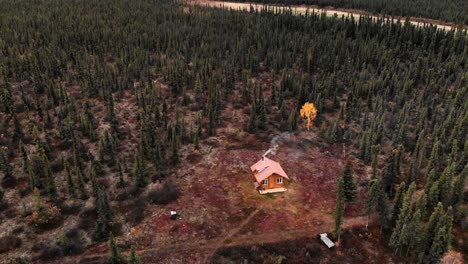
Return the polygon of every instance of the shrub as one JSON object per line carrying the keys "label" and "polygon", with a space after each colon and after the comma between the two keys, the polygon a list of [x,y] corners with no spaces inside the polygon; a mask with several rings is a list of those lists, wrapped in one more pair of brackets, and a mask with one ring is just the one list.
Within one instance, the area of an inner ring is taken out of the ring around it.
{"label": "shrub", "polygon": [[30,217],[29,215],[28,222],[28,223],[42,229],[45,228],[51,227],[58,223],[61,219],[61,217],[60,210],[56,207],[52,205],[48,204],[50,205],[45,205],[38,210],[34,211]]}
{"label": "shrub", "polygon": [[82,229],[89,230],[91,230],[94,225],[97,218],[97,213],[94,207],[84,207],[80,213],[78,215],[80,219],[78,223],[78,227]]}
{"label": "shrub", "polygon": [[29,262],[26,257],[20,256],[19,257],[15,257],[11,262],[11,264],[28,264]]}
{"label": "shrub", "polygon": [[21,239],[15,236],[7,235],[8,236],[1,237],[0,240],[0,254],[4,253],[13,249],[20,247],[22,242]]}
{"label": "shrub", "polygon": [[35,191],[35,208],[31,215],[27,219],[29,224],[39,228],[44,229],[55,226],[62,218],[62,216],[59,209],[55,206],[46,202],[42,202],[37,191]]}
{"label": "shrub", "polygon": [[74,255],[82,253],[84,251],[86,242],[83,236],[82,237],[82,233],[78,228],[74,227],[73,228],[69,228],[65,230],[62,233],[59,238],[57,242],[57,244],[61,249],[64,255]]}
{"label": "shrub", "polygon": [[35,243],[32,248],[32,251],[37,253],[37,254],[36,258],[41,259],[50,259],[63,256],[63,254],[62,250],[56,243],[50,242],[38,241],[40,242]]}
{"label": "shrub", "polygon": [[126,221],[132,225],[135,225],[139,223],[143,220],[146,207],[147,204],[145,200],[141,198],[136,198],[138,199],[131,200],[127,202],[123,205],[122,210],[124,210],[128,213],[124,214],[126,215]]}
{"label": "shrub", "polygon": [[176,200],[180,195],[180,193],[176,186],[170,181],[166,181],[163,185],[162,187],[157,187],[149,191],[148,196],[149,201],[153,203],[164,205]]}

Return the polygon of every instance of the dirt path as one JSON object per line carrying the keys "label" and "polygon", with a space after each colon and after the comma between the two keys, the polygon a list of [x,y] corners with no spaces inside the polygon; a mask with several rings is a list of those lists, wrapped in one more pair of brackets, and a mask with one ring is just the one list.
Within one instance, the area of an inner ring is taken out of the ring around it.
{"label": "dirt path", "polygon": [[[306,237],[313,237],[324,231],[322,227],[312,226],[290,230],[283,230],[259,234],[237,234],[248,224],[249,224],[253,217],[261,211],[261,209],[256,209],[235,228],[230,230],[227,234],[211,240],[202,240],[179,243],[158,247],[138,250],[138,255],[145,258],[152,257],[156,258],[158,254],[167,254],[173,252],[206,252],[204,260],[197,263],[209,263],[216,251],[223,247],[242,246],[252,246],[258,244],[272,243]],[[364,226],[366,220],[365,216],[346,218],[342,228],[346,229]],[[82,258],[79,263],[87,263],[85,264],[100,263],[99,258],[108,256],[108,254],[99,254],[95,255],[89,255]],[[61,260],[63,264],[69,262]]]}
{"label": "dirt path", "polygon": [[[316,6],[306,6],[302,5],[294,6],[280,6],[272,4],[241,3],[225,1],[194,0],[193,0],[182,0],[189,4],[223,8],[227,9],[246,10],[250,10],[251,7],[257,10],[261,9],[265,7],[271,8],[275,12],[280,12],[286,10],[291,10],[293,14],[302,15],[313,12],[324,13],[328,16],[346,16],[344,17],[354,16],[358,22],[360,16],[367,16],[373,19],[374,21],[382,17],[377,15],[372,15],[366,11],[356,10],[331,9],[327,8],[320,8]],[[415,18],[411,17],[409,20],[410,23],[418,27],[430,24],[435,26],[439,29],[446,31],[457,30],[457,25],[436,20],[421,18]],[[396,24],[400,19],[403,24],[406,18],[393,16],[386,18]]]}
{"label": "dirt path", "polygon": [[227,244],[231,241],[232,237],[236,235],[243,227],[247,225],[250,221],[259,211],[261,210],[257,209],[253,212],[235,228],[230,230],[224,237],[220,239],[224,240],[220,243],[216,243],[217,246],[212,249],[206,256],[204,262],[205,263],[209,263],[209,261],[220,247],[221,247],[225,244]]}

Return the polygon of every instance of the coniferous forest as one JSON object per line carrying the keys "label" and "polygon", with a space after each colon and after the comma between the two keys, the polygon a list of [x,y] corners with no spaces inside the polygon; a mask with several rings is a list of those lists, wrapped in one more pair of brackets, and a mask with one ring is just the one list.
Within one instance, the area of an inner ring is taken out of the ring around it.
{"label": "coniferous forest", "polygon": [[[462,253],[468,250],[456,241],[467,227],[466,180],[468,173],[468,40],[465,32],[441,31],[430,25],[418,28],[407,23],[373,22],[367,18],[331,18],[318,14],[296,16],[288,12],[276,14],[267,9],[245,12],[189,6],[179,2],[156,0],[81,0],[71,1],[49,0],[0,1],[0,263],[37,263],[76,257],[97,245],[103,245],[110,250],[104,253],[109,263],[141,263],[135,247],[117,243],[125,225],[137,225],[147,217],[148,204],[163,207],[191,194],[175,175],[186,168],[188,152],[203,150],[213,138],[225,136],[228,127],[236,127],[236,135],[261,139],[265,134],[305,132],[299,110],[305,102],[313,102],[317,109],[314,131],[326,146],[346,146],[350,155],[369,170],[368,178],[357,186],[353,181],[353,168],[348,163],[338,182],[336,218],[346,218],[344,204],[358,200],[357,187],[362,193],[363,215],[376,216],[375,222],[392,257],[414,263],[436,263],[452,248]],[[402,1],[392,1],[384,6],[371,1],[346,1],[337,5],[399,15],[413,15],[466,23],[468,13],[451,5],[441,13],[436,0],[419,8],[417,2],[394,8]],[[228,117],[238,109],[242,115],[234,119]],[[467,6],[465,1],[453,1],[453,5]],[[341,225],[336,225],[335,235],[341,235]],[[327,1],[311,3],[328,5]]]}
{"label": "coniferous forest", "polygon": [[269,3],[285,5],[317,5],[321,7],[326,7],[330,6],[340,8],[365,10],[373,13],[407,17],[418,17],[434,19],[451,22],[459,24],[468,24],[468,2],[463,0],[448,0],[444,1],[432,0],[413,0],[409,1],[405,0],[323,0],[233,0],[236,2]]}

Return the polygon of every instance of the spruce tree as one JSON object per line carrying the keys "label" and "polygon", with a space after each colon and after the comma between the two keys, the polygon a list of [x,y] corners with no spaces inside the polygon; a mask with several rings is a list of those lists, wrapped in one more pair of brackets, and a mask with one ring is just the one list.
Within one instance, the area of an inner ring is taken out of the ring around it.
{"label": "spruce tree", "polygon": [[179,159],[179,139],[175,129],[174,127],[172,131],[171,144],[171,159],[172,165],[176,165],[178,163]]}
{"label": "spruce tree", "polygon": [[440,178],[437,183],[439,188],[439,201],[440,201],[447,207],[449,204],[452,192],[452,184],[454,176],[455,167],[455,163],[452,163],[445,168]]}
{"label": "spruce tree", "polygon": [[361,138],[359,154],[359,158],[363,160],[366,164],[370,164],[368,163],[371,162],[371,147],[369,141],[370,133],[366,132],[364,132]]}
{"label": "spruce tree", "polygon": [[43,171],[43,174],[45,178],[46,183],[46,191],[49,196],[53,198],[55,198],[57,191],[56,187],[55,178],[51,170],[48,159],[45,153],[42,150],[41,155],[41,159]]}
{"label": "spruce tree", "polygon": [[28,156],[28,159],[27,157],[25,165],[26,169],[26,172],[28,176],[29,180],[29,186],[31,190],[34,190],[34,188],[39,188],[39,185],[36,173],[34,171],[33,166],[30,161]]}
{"label": "spruce tree", "polygon": [[2,182],[5,183],[11,184],[12,183],[16,180],[15,179],[13,175],[13,169],[8,160],[5,151],[2,149],[0,153],[0,168],[2,171],[4,175],[3,176]]}
{"label": "spruce tree", "polygon": [[208,128],[207,130],[208,136],[215,136],[216,134],[216,111],[214,108],[214,103],[209,103],[208,108]]}
{"label": "spruce tree", "polygon": [[120,162],[118,164],[118,170],[119,180],[117,184],[117,188],[122,188],[126,187],[126,183],[124,179],[124,176],[122,166]]}
{"label": "spruce tree", "polygon": [[468,140],[466,140],[465,143],[461,157],[458,161],[456,171],[457,173],[461,172],[468,163]]}
{"label": "spruce tree", "polygon": [[293,131],[297,130],[297,111],[292,111],[289,116],[288,119],[288,131]]}
{"label": "spruce tree", "polygon": [[28,159],[28,154],[27,154],[25,146],[22,140],[20,140],[18,146],[20,154],[22,158],[22,164],[23,172],[26,173],[27,173],[27,163],[29,162]]}
{"label": "spruce tree", "polygon": [[406,183],[404,182],[402,182],[399,186],[396,196],[394,200],[394,205],[392,211],[392,215],[391,217],[392,223],[396,223],[399,214],[402,206],[403,205],[404,193],[406,190]]}
{"label": "spruce tree", "polygon": [[421,214],[421,218],[424,222],[425,221],[429,218],[430,213],[427,209],[427,196],[424,192],[418,200],[416,206],[416,210],[419,210]]}
{"label": "spruce tree", "polygon": [[433,169],[437,172],[439,169],[441,162],[440,152],[439,150],[440,146],[440,142],[437,138],[433,146],[429,160],[429,165],[428,163],[427,171],[429,171]]}
{"label": "spruce tree", "polygon": [[70,196],[74,198],[76,197],[76,193],[75,186],[71,173],[68,163],[66,159],[63,159],[62,162],[64,169],[66,175],[65,175],[67,183],[67,189]]}
{"label": "spruce tree", "polygon": [[344,189],[344,198],[345,202],[350,203],[354,202],[356,200],[357,196],[357,187],[354,181],[353,176],[353,172],[352,163],[348,162],[342,174]]}
{"label": "spruce tree", "polygon": [[406,192],[405,195],[402,207],[398,216],[398,219],[392,233],[389,244],[395,251],[395,254],[398,255],[404,250],[402,249],[407,249],[410,245],[412,237],[412,231],[408,227],[410,224],[412,212],[411,202],[413,194],[416,190],[416,186],[413,182],[410,186]]}
{"label": "spruce tree", "polygon": [[142,150],[140,149],[135,155],[134,171],[133,173],[135,177],[135,182],[136,186],[141,187],[145,187],[147,184],[147,176],[148,178],[146,166]]}
{"label": "spruce tree", "polygon": [[425,178],[425,184],[424,189],[425,193],[429,193],[429,192],[433,185],[437,180],[438,179],[436,175],[436,173],[434,169],[431,169],[427,174]]}
{"label": "spruce tree", "polygon": [[99,189],[100,191],[100,186],[97,180],[97,177],[95,167],[93,164],[94,163],[90,163],[88,167],[88,176],[91,181],[92,186],[93,194],[94,197],[98,197]]}
{"label": "spruce tree", "polygon": [[375,178],[377,175],[378,157],[381,151],[381,146],[379,145],[373,145],[371,148],[372,162],[371,160],[372,174],[372,178]]}
{"label": "spruce tree", "polygon": [[199,135],[198,133],[194,133],[193,139],[195,140],[193,140],[194,148],[197,150],[201,149],[200,148]]}
{"label": "spruce tree", "polygon": [[386,194],[383,189],[381,181],[378,177],[370,181],[369,188],[366,197],[364,208],[364,213],[369,217],[372,212],[377,211],[379,214],[379,223],[382,228],[387,229],[389,224],[389,215],[388,198]]}
{"label": "spruce tree", "polygon": [[339,242],[342,231],[342,227],[344,210],[344,204],[345,200],[344,193],[344,182],[342,177],[340,177],[337,182],[336,187],[336,206],[334,216],[335,219],[334,224],[334,228],[333,233],[335,237],[336,237]]}
{"label": "spruce tree", "polygon": [[468,176],[468,163],[463,170],[457,177],[455,180],[453,185],[453,189],[451,197],[451,205],[455,206],[456,205],[460,203],[463,203],[463,195],[465,184],[466,179]]}
{"label": "spruce tree", "polygon": [[420,247],[418,254],[418,263],[427,263],[426,261],[429,254],[429,251],[432,246],[435,237],[438,231],[438,227],[437,227],[439,220],[443,217],[444,213],[442,204],[440,202],[435,208],[430,217],[425,227],[422,235],[422,239]]}
{"label": "spruce tree", "polygon": [[112,220],[112,212],[108,200],[106,191],[100,190],[98,193],[96,200],[96,207],[97,217],[94,229],[93,236],[94,240],[101,241],[106,240],[113,225]]}
{"label": "spruce tree", "polygon": [[24,135],[23,129],[21,124],[16,114],[13,114],[14,126],[14,130],[12,136],[12,141],[14,142],[18,142],[18,141],[23,139]]}
{"label": "spruce tree", "polygon": [[258,119],[258,128],[262,130],[263,130],[266,128],[267,118],[267,114],[266,105],[264,99],[263,89],[260,85],[259,90],[259,101],[257,105]]}
{"label": "spruce tree", "polygon": [[251,111],[248,122],[247,131],[252,134],[257,132],[257,117],[256,106],[252,104]]}
{"label": "spruce tree", "polygon": [[409,224],[405,225],[404,230],[401,232],[405,235],[403,235],[403,239],[407,242],[405,255],[408,255],[410,251],[411,252],[418,252],[418,250],[421,244],[422,239],[423,229],[424,226],[422,222],[422,213],[420,209],[417,209],[413,215],[412,214],[411,220]]}
{"label": "spruce tree", "polygon": [[120,250],[116,244],[112,232],[110,232],[109,237],[109,245],[110,257],[109,262],[112,264],[125,264],[127,263],[121,253]]}
{"label": "spruce tree", "polygon": [[129,257],[128,264],[141,264],[141,262],[140,258],[137,254],[134,246],[132,246],[131,249],[130,255]]}
{"label": "spruce tree", "polygon": [[77,183],[78,189],[80,192],[80,197],[81,199],[85,199],[88,197],[86,189],[86,185],[84,176],[82,172],[77,165],[76,167],[75,165],[75,172],[77,176]]}
{"label": "spruce tree", "polygon": [[436,233],[432,241],[432,244],[425,259],[428,263],[438,263],[443,255],[449,250],[451,242],[451,237],[453,216],[450,209],[449,212],[440,218],[439,219],[435,229]]}

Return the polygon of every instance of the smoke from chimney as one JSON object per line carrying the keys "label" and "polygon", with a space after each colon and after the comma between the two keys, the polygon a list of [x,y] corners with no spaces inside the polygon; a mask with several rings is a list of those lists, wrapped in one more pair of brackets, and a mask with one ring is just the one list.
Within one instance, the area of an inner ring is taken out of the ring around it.
{"label": "smoke from chimney", "polygon": [[278,150],[279,149],[279,145],[278,143],[283,141],[287,141],[289,140],[291,135],[289,132],[286,132],[279,135],[277,135],[271,140],[270,147],[262,156],[262,161],[264,156],[271,154],[270,155],[274,156]]}

